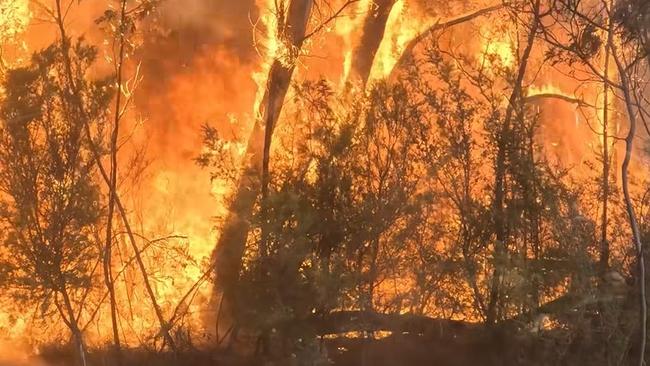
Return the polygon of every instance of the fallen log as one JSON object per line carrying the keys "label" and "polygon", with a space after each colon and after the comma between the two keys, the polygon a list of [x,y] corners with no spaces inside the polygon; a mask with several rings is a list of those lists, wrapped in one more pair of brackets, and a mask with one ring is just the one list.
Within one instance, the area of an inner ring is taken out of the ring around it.
{"label": "fallen log", "polygon": [[316,315],[303,319],[293,319],[285,322],[277,327],[284,336],[290,338],[303,336],[308,333],[317,336],[355,336],[355,333],[359,334],[373,332],[389,332],[394,335],[409,335],[421,337],[425,339],[440,341],[458,339],[474,339],[484,336],[487,329],[485,324],[457,320],[427,317],[423,315],[409,314],[388,314],[366,311],[351,310],[353,311],[337,311],[322,315]]}

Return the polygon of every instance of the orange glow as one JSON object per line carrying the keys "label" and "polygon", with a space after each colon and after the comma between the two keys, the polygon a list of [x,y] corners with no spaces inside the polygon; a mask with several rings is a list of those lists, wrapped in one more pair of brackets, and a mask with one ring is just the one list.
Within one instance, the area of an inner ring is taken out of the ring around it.
{"label": "orange glow", "polygon": [[503,29],[493,29],[489,27],[493,24],[485,23],[482,27],[481,32],[483,40],[482,49],[484,59],[480,62],[486,61],[491,67],[497,67],[512,68],[516,61],[514,52],[512,39],[510,37],[508,32]]}
{"label": "orange glow", "polygon": [[[272,63],[276,56],[286,52],[283,48],[282,43],[278,38],[278,21],[276,13],[275,4],[274,0],[258,0],[258,5],[262,10],[262,14],[257,25],[264,32],[260,32],[260,29],[256,29],[257,33],[256,37],[260,37],[261,33],[261,39],[256,39],[255,45],[261,61],[260,66],[257,71],[252,73],[252,77],[257,86],[257,90],[252,112],[255,117],[259,111],[259,106],[262,101],[266,88],[266,79]],[[278,58],[283,59],[283,57]]]}
{"label": "orange glow", "polygon": [[352,14],[348,17],[342,19],[335,24],[335,33],[340,36],[343,42],[343,53],[344,57],[343,68],[343,72],[341,78],[341,83],[346,82],[350,76],[355,36],[362,25],[364,17],[371,11],[372,4],[372,0],[360,0],[356,6]]}
{"label": "orange glow", "polygon": [[9,42],[24,32],[30,21],[31,15],[28,0],[0,0],[0,43]]}
{"label": "orange glow", "polygon": [[385,35],[378,51],[371,71],[370,80],[378,80],[386,77],[390,75],[400,56],[409,42],[426,29],[427,25],[426,19],[424,18],[404,0],[398,0],[392,9],[388,19]]}
{"label": "orange glow", "polygon": [[[241,168],[252,127],[258,118],[270,68],[274,61],[297,64],[294,82],[323,77],[332,83],[335,93],[343,94],[352,69],[354,47],[373,0],[362,0],[307,42],[296,62],[295,52],[278,35],[277,0],[250,0],[256,16],[237,21],[250,23],[252,37],[238,39],[226,24],[211,25],[219,35],[192,43],[180,35],[185,31],[194,36],[206,29],[183,28],[168,24],[146,23],[151,29],[164,28],[162,39],[140,40],[143,54],[130,55],[127,66],[129,77],[142,68],[142,83],[125,95],[132,102],[125,114],[120,143],[125,142],[121,151],[120,192],[135,230],[148,268],[155,273],[154,290],[164,314],[168,319],[194,285],[201,283],[189,308],[187,318],[195,333],[203,335],[212,331],[213,324],[202,324],[205,314],[216,309],[207,309],[213,289],[207,278],[222,219],[229,214],[229,199],[235,189],[230,181],[211,178],[208,171],[197,166],[193,160],[202,150],[201,127],[207,123],[219,131],[235,167]],[[581,179],[588,176],[583,167],[585,162],[597,162],[594,152],[603,139],[589,130],[586,120],[602,121],[602,85],[588,84],[584,86],[562,77],[558,71],[546,66],[533,80],[526,79],[525,97],[556,95],[564,99],[545,98],[530,103],[541,116],[540,138],[549,155],[570,166],[578,166],[570,173]],[[117,289],[126,345],[138,345],[141,334],[155,334],[160,328],[142,285],[142,279],[136,267],[124,264],[133,254],[122,226],[115,227],[118,251],[113,270],[123,282]],[[404,50],[410,42],[434,23],[434,16],[416,9],[411,1],[397,0],[389,15],[385,35],[376,54],[370,75],[370,82],[382,80],[390,76]],[[486,63],[489,69],[515,71],[518,62],[515,33],[489,18],[474,20],[480,39],[458,34],[472,48],[469,59]],[[31,52],[41,48],[53,34],[46,25],[37,24],[28,0],[0,0],[0,46],[13,43]],[[0,295],[0,353],[3,348],[2,338],[38,342],[63,338],[65,330],[56,326],[34,335],[33,312],[24,313]],[[93,72],[103,75],[112,70],[110,42],[87,29],[102,7],[95,4],[70,15],[73,36],[87,34],[100,48],[103,59]],[[86,332],[90,345],[104,345],[110,338],[109,306],[104,303]],[[378,290],[387,297],[413,286],[413,278],[400,278]],[[312,160],[306,172],[307,178],[315,180],[316,162]],[[542,47],[534,51],[531,63],[542,63]],[[295,108],[290,90],[285,102],[287,109]],[[509,89],[503,87],[502,103],[506,106]],[[104,292],[101,288],[92,300],[99,303]],[[156,245],[157,240],[165,238],[168,247]],[[472,303],[468,291],[460,297]],[[174,20],[173,7],[165,15]],[[237,47],[246,48],[247,52],[233,51]],[[620,113],[609,111],[612,119]],[[611,126],[619,126],[618,121],[610,121]],[[492,165],[478,168],[490,171]],[[9,60],[18,63],[22,58],[16,58]]]}

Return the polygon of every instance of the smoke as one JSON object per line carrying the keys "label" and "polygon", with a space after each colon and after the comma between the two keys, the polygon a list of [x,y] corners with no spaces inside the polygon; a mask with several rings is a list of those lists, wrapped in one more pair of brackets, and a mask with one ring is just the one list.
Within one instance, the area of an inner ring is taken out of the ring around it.
{"label": "smoke", "polygon": [[[225,121],[228,113],[237,113],[239,105],[232,102],[240,97],[246,108],[251,108],[244,95],[255,91],[250,76],[258,60],[253,45],[253,33],[250,19],[256,18],[257,9],[253,0],[234,1],[224,0],[170,0],[163,3],[156,18],[147,24],[144,45],[138,53],[144,73],[144,82],[139,91],[138,109],[150,118],[150,125],[163,140],[156,141],[169,149],[169,142],[179,142],[179,132],[197,133],[195,138],[184,136],[196,143],[200,125],[207,122],[219,123]],[[171,141],[168,137],[169,132],[173,134]],[[189,158],[188,151],[182,158]],[[178,149],[178,143],[173,149]]]}
{"label": "smoke", "polygon": [[[145,43],[140,52],[144,55],[147,62],[146,70],[157,73],[153,76],[167,80],[184,68],[194,59],[201,56],[210,50],[219,49],[226,51],[229,57],[235,57],[241,64],[247,64],[255,61],[255,51],[253,45],[253,33],[251,21],[257,18],[257,9],[253,0],[232,1],[224,0],[169,0],[164,2],[153,19],[146,25],[145,34]],[[217,73],[229,70],[212,70]],[[168,71],[160,75],[158,71]]]}
{"label": "smoke", "polygon": [[185,43],[194,44],[200,43],[218,45],[229,50],[231,54],[237,55],[242,62],[251,62],[255,51],[252,46],[253,32],[251,24],[258,16],[254,0],[231,1],[227,0],[170,0],[165,2],[160,10],[163,25],[173,29],[176,36]]}
{"label": "smoke", "polygon": [[[257,10],[253,0],[234,1],[224,0],[170,0],[163,3],[155,18],[146,25],[144,43],[137,56],[142,65],[144,77],[136,98],[137,111],[146,119],[145,127],[155,159],[180,175],[188,171],[190,181],[196,182],[197,178],[190,167],[193,157],[197,156],[201,148],[200,127],[206,123],[217,125],[227,136],[238,133],[252,109],[256,87],[251,76],[259,61],[253,45],[253,33],[250,20],[256,17]],[[205,184],[209,186],[209,178],[205,176]],[[183,194],[201,194],[195,191]]]}
{"label": "smoke", "polygon": [[0,366],[47,366],[47,364],[38,357],[33,355],[33,352],[25,346],[20,344],[16,341],[12,341],[11,344],[1,341],[0,342]]}
{"label": "smoke", "polygon": [[[144,25],[144,40],[135,58],[140,64],[143,78],[135,97],[136,114],[144,119],[143,127],[134,140],[148,147],[146,157],[150,164],[139,187],[131,192],[135,202],[135,212],[141,212],[145,220],[144,226],[149,235],[178,234],[188,236],[189,252],[199,263],[209,258],[216,242],[213,217],[223,215],[227,207],[220,202],[222,192],[214,192],[208,172],[198,167],[193,160],[201,152],[202,144],[201,127],[206,123],[217,127],[224,137],[233,139],[242,136],[250,124],[257,87],[252,77],[261,62],[254,47],[251,19],[256,19],[258,10],[253,0],[234,1],[226,0],[168,0],[158,9],[157,14]],[[198,273],[185,273],[190,282],[199,277]]]}

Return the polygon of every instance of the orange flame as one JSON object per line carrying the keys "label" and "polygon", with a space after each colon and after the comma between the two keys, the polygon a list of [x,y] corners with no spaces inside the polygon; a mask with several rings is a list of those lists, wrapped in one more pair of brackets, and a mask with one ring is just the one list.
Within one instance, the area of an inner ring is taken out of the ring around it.
{"label": "orange flame", "polygon": [[389,16],[387,23],[385,36],[376,55],[374,63],[371,71],[370,80],[378,80],[389,76],[409,42],[426,29],[427,21],[403,0],[398,0],[393,7]]}

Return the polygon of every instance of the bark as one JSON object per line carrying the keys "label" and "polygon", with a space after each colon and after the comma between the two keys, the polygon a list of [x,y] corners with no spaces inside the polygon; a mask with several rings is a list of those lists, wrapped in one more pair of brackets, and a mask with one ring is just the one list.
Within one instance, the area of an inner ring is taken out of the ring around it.
{"label": "bark", "polygon": [[[279,61],[275,61],[272,65],[270,70],[266,93],[261,106],[263,118],[262,120],[264,131],[262,159],[261,187],[262,201],[262,208],[261,215],[263,224],[262,227],[262,239],[260,243],[260,253],[263,258],[268,254],[266,224],[267,220],[266,213],[266,198],[268,198],[270,178],[270,151],[274,129],[282,109],[282,105],[285,99],[291,80],[294,69],[293,63],[289,68]],[[241,258],[245,245],[248,229],[246,227],[246,234],[242,233],[240,247],[242,252],[235,258]],[[257,158],[257,152],[252,156]],[[251,203],[254,203],[254,195]],[[253,189],[253,194],[257,191]],[[249,210],[252,211],[252,205]]]}
{"label": "bark", "polygon": [[87,365],[85,345],[82,332],[81,331],[78,324],[78,320],[75,316],[75,312],[67,290],[65,281],[59,272],[59,287],[58,292],[63,298],[63,303],[64,307],[62,308],[57,299],[55,299],[56,306],[63,321],[69,329],[71,331],[75,346],[75,351],[79,359],[79,365],[83,366]]}
{"label": "bark", "polygon": [[[603,123],[602,127],[603,143],[602,160],[603,158],[602,192],[603,196],[602,201],[601,235],[600,256],[599,255],[601,273],[605,273],[609,267],[609,257],[610,255],[609,244],[607,236],[609,196],[610,192],[609,182],[610,170],[608,132],[609,134],[609,82],[603,81]],[[604,74],[605,80],[609,79],[610,48],[606,47],[605,53]],[[613,32],[613,22],[610,21],[608,29],[608,39],[607,44],[611,43],[611,39]]]}
{"label": "bark", "polygon": [[[268,191],[270,148],[274,129],[280,115],[295,67],[295,60],[305,38],[307,25],[310,17],[313,0],[293,0],[290,5],[282,34],[286,38],[282,40],[293,49],[294,55],[289,63],[279,58],[273,61],[267,79],[266,89],[259,110],[259,116],[254,125],[246,151],[247,161],[231,205],[229,214],[222,229],[214,254],[214,260],[217,279],[217,291],[220,291],[224,300],[224,308],[227,313],[232,311],[236,303],[233,292],[237,285],[254,205],[259,193]],[[266,251],[261,244],[261,251]]]}
{"label": "bark", "polygon": [[354,51],[352,65],[352,80],[357,79],[361,81],[362,85],[366,84],[369,78],[376,54],[384,37],[385,32],[388,19],[391,11],[397,0],[374,0],[371,5],[363,25],[362,36],[359,44]]}
{"label": "bark", "polygon": [[[543,209],[537,201],[539,196],[538,185],[534,178],[532,182],[524,179],[525,194],[527,197],[526,202],[530,223],[530,238],[533,255],[533,261],[538,262],[541,257],[541,251],[543,245],[541,235],[541,210]],[[535,174],[535,152],[534,148],[535,130],[531,130],[527,137],[527,158],[532,165],[531,170]],[[538,277],[534,276],[532,280],[531,287],[532,302],[534,307],[538,307],[540,302],[540,289],[541,285]],[[528,264],[531,261],[524,255],[524,259]]]}

